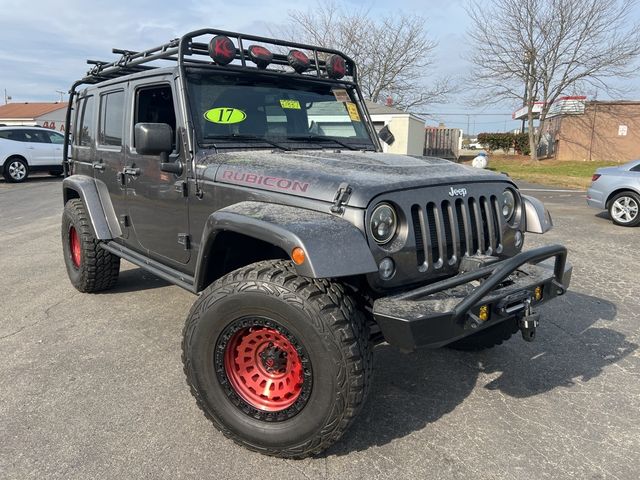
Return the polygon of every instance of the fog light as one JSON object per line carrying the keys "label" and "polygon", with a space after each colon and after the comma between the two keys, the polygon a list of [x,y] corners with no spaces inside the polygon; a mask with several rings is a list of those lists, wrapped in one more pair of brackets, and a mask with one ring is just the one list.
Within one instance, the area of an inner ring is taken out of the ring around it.
{"label": "fog light", "polygon": [[479,311],[478,318],[483,322],[488,320],[489,318],[489,307],[488,305],[484,305],[482,306],[481,306]]}
{"label": "fog light", "polygon": [[534,293],[534,297],[536,301],[540,301],[542,299],[543,295],[543,290],[542,286],[539,286],[535,288]]}
{"label": "fog light", "polygon": [[395,272],[395,265],[392,259],[387,257],[380,261],[378,268],[380,277],[384,280],[387,280],[391,278]]}
{"label": "fog light", "polygon": [[518,230],[515,234],[515,245],[518,249],[519,248],[522,246],[523,240],[523,236],[522,232]]}

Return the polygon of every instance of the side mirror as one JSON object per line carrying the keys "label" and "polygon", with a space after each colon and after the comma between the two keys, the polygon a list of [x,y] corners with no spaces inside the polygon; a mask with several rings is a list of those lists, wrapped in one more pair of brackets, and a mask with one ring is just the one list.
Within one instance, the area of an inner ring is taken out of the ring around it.
{"label": "side mirror", "polygon": [[395,139],[394,135],[393,135],[388,127],[389,126],[384,126],[378,133],[379,138],[385,143],[388,145],[392,145],[394,143]]}
{"label": "side mirror", "polygon": [[168,124],[160,123],[136,123],[134,130],[135,146],[137,153],[144,155],[153,155],[168,154],[172,151],[173,135],[172,129]]}

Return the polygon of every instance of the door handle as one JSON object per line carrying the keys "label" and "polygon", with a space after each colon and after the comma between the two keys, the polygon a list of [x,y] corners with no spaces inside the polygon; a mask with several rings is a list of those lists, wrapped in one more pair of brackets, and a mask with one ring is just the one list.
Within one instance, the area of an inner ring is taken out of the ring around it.
{"label": "door handle", "polygon": [[126,175],[134,176],[139,176],[141,172],[141,168],[125,167],[123,173]]}
{"label": "door handle", "polygon": [[101,162],[96,162],[92,164],[94,170],[104,171],[105,169],[105,165]]}

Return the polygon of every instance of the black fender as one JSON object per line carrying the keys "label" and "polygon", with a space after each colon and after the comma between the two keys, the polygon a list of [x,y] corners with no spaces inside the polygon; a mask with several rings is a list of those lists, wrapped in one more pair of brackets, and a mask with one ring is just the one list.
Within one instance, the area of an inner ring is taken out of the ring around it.
{"label": "black fender", "polygon": [[63,179],[63,197],[64,205],[70,198],[80,198],[83,202],[88,213],[96,238],[100,240],[109,240],[121,236],[122,232],[112,205],[107,187],[103,182],[86,175],[73,175]]}
{"label": "black fender", "polygon": [[305,253],[305,262],[301,265],[296,265],[297,272],[302,276],[314,278],[333,278],[371,273],[378,271],[377,266],[364,235],[356,226],[344,219],[325,213],[283,205],[246,201],[226,207],[210,215],[205,225],[199,250],[195,283],[198,289],[202,286],[205,276],[202,266],[206,264],[217,234],[224,231],[232,231],[267,242],[282,249],[290,255],[294,247],[301,247]]}

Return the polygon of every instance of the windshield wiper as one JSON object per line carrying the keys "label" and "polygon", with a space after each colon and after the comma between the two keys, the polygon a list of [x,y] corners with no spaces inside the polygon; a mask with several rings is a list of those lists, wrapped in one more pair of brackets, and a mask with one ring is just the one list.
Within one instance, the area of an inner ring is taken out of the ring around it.
{"label": "windshield wiper", "polygon": [[[270,145],[285,151],[290,151],[291,149],[273,141],[260,136],[255,135],[243,134],[229,134],[227,135],[217,135],[207,136],[203,138],[206,140],[230,140],[249,141],[253,141],[262,142]],[[217,148],[215,144],[212,145]]]}
{"label": "windshield wiper", "polygon": [[307,135],[286,136],[287,139],[296,139],[296,140],[300,139],[311,140],[328,141],[336,143],[350,150],[358,150],[360,149],[354,146],[331,137],[324,136],[320,135],[311,134]]}

